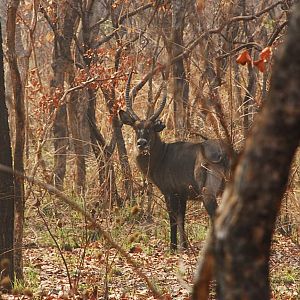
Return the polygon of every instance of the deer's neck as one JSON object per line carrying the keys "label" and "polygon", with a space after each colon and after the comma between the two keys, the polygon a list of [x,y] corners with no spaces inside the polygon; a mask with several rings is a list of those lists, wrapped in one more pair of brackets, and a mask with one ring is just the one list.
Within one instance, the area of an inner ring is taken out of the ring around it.
{"label": "deer's neck", "polygon": [[166,143],[163,142],[160,138],[159,134],[157,133],[148,153],[146,154],[138,154],[136,157],[137,164],[143,174],[148,178],[153,179],[153,172],[160,166],[161,162],[164,157],[166,149]]}

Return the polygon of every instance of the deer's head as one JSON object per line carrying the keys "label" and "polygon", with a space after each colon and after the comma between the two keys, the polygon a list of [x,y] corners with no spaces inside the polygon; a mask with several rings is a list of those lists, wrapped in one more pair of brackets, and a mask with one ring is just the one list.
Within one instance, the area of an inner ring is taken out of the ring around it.
{"label": "deer's head", "polygon": [[130,85],[132,73],[130,73],[126,86],[125,97],[126,111],[120,110],[119,113],[120,118],[124,124],[131,126],[135,132],[135,139],[136,147],[141,154],[149,153],[150,149],[154,145],[156,137],[158,132],[162,131],[165,127],[162,121],[158,119],[166,103],[167,96],[166,95],[166,90],[164,87],[164,95],[161,103],[159,107],[149,118],[145,119],[140,119],[135,113],[132,108],[132,102],[130,96]]}

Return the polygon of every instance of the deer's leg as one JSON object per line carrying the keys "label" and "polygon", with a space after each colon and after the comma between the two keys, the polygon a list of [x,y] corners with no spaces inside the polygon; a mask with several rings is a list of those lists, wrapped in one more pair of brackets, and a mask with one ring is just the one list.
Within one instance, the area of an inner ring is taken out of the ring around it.
{"label": "deer's leg", "polygon": [[177,250],[177,201],[173,201],[175,200],[174,198],[169,196],[165,196],[166,203],[169,216],[170,226],[170,246],[171,250]]}
{"label": "deer's leg", "polygon": [[179,198],[178,199],[178,203],[177,222],[179,234],[180,244],[180,248],[183,249],[187,249],[188,247],[187,237],[186,236],[184,227],[185,223],[186,204],[187,201],[185,197],[181,197]]}

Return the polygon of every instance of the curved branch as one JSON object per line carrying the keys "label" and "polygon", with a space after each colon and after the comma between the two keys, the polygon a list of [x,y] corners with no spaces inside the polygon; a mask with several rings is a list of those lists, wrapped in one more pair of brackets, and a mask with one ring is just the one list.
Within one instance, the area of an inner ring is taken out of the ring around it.
{"label": "curved branch", "polygon": [[276,29],[273,33],[269,40],[267,44],[267,46],[271,46],[275,41],[278,37],[278,36],[283,29],[287,26],[288,22],[289,21],[286,21],[284,22],[277,28]]}

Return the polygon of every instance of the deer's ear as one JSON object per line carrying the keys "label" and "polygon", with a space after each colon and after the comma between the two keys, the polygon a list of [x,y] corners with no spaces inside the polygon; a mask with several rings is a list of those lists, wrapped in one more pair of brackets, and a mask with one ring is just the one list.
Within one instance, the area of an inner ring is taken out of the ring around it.
{"label": "deer's ear", "polygon": [[119,114],[120,118],[123,123],[127,125],[133,126],[135,122],[135,121],[129,113],[125,111],[121,110],[120,109]]}
{"label": "deer's ear", "polygon": [[156,120],[158,121],[155,121],[153,128],[155,132],[159,132],[163,130],[166,126],[165,125],[161,120]]}

